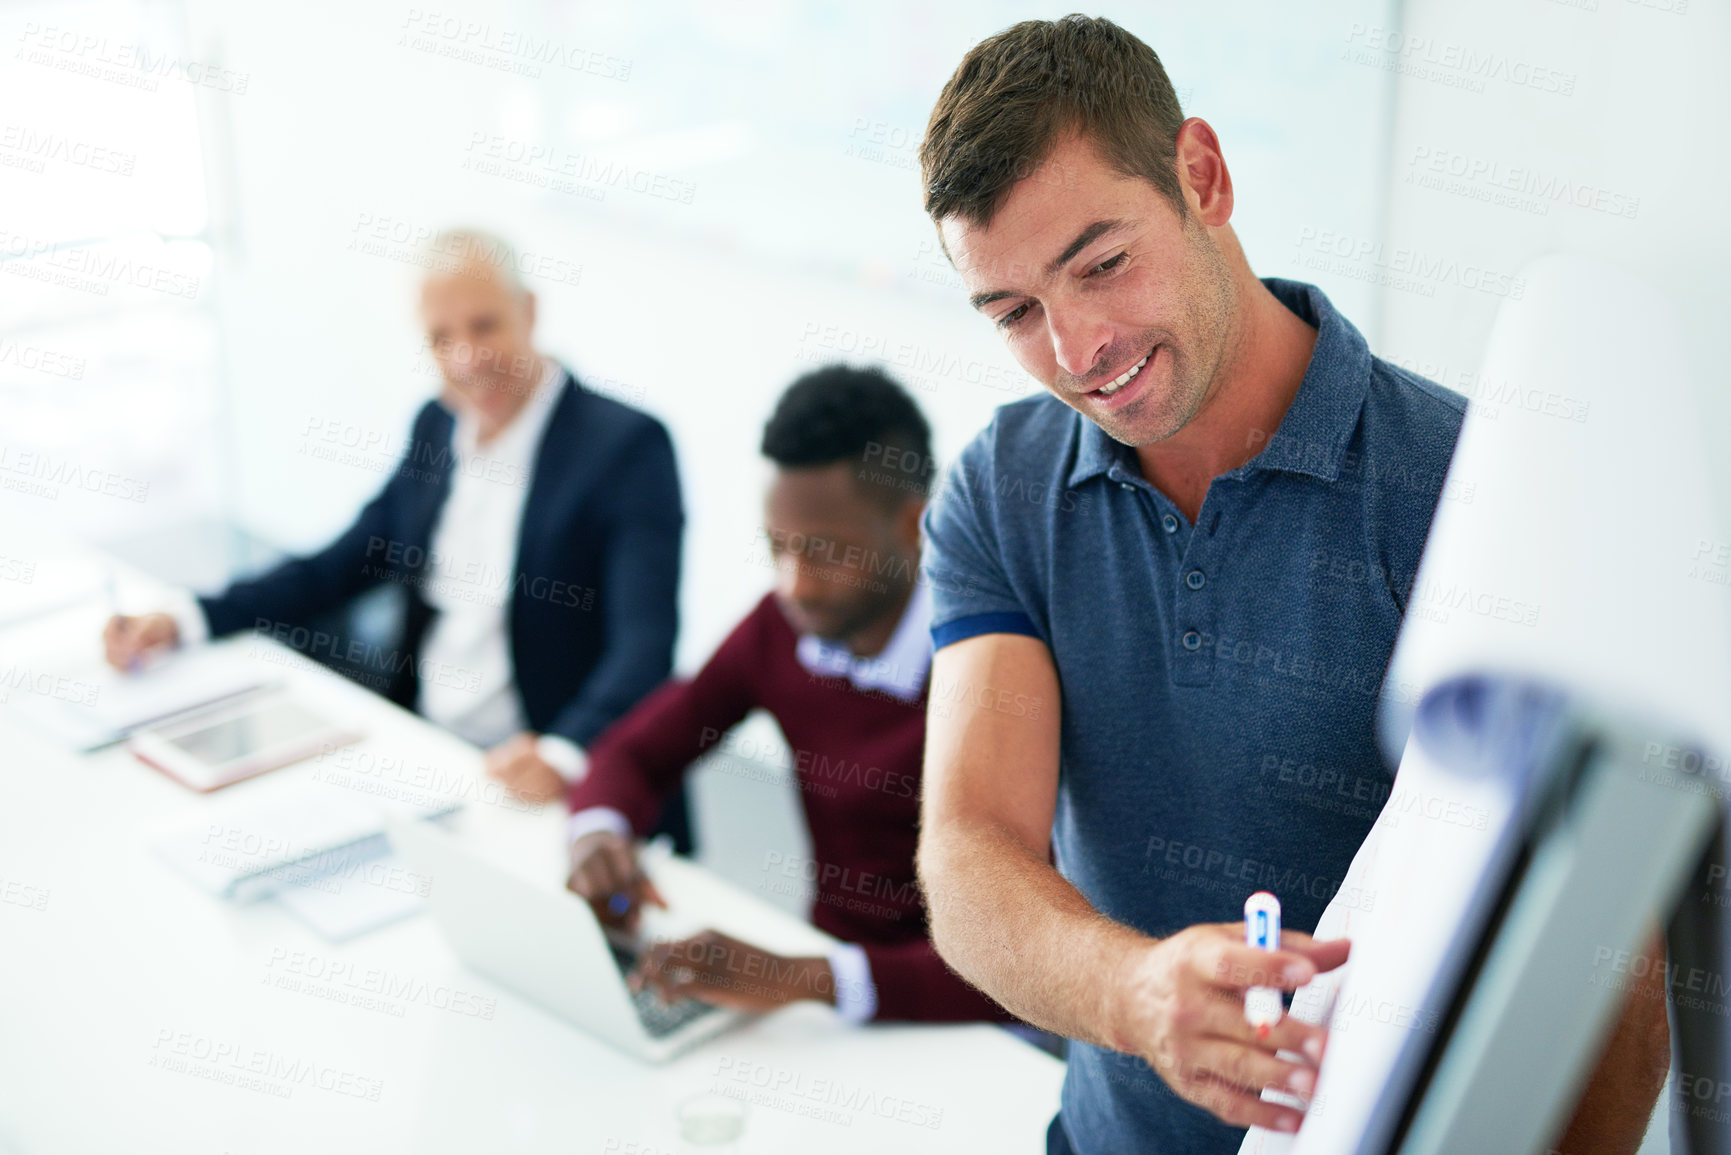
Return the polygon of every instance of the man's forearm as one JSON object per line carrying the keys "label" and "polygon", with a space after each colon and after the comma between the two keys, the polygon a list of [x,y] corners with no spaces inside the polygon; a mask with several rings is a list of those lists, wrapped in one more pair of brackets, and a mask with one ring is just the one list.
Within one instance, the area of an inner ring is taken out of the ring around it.
{"label": "man's forearm", "polygon": [[934,943],[947,964],[1023,1020],[1066,1037],[1122,1049],[1128,1041],[1116,1038],[1114,999],[1124,985],[1114,979],[1133,952],[1146,947],[1153,940],[1100,914],[1066,879],[1006,830],[968,825],[926,832],[919,855],[920,876],[927,894]]}
{"label": "man's forearm", "polygon": [[[1665,983],[1637,983],[1630,988],[1619,1019],[1563,1135],[1554,1148],[1555,1155],[1631,1155],[1639,1149],[1669,1070],[1670,1046]],[[1665,940],[1657,935],[1647,944],[1647,957],[1654,962],[1653,974],[1665,975]]]}

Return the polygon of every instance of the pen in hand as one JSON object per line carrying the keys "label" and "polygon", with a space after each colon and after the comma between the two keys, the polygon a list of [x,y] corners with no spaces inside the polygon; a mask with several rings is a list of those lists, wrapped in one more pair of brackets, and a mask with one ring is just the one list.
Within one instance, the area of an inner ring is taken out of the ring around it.
{"label": "pen in hand", "polygon": [[643,864],[643,855],[653,860],[669,856],[673,853],[671,837],[660,833],[647,842],[639,855],[633,855],[631,875],[622,886],[609,896],[607,903],[609,911],[622,920],[638,903],[645,902],[665,908],[667,905]]}
{"label": "pen in hand", "polygon": [[[1260,891],[1248,897],[1244,906],[1247,946],[1267,951],[1278,951],[1280,946],[1280,903],[1270,892]],[[1245,1016],[1247,1023],[1255,1029],[1259,1039],[1266,1039],[1274,1025],[1279,1022],[1283,1012],[1282,994],[1279,988],[1266,986],[1252,986],[1245,993]]]}

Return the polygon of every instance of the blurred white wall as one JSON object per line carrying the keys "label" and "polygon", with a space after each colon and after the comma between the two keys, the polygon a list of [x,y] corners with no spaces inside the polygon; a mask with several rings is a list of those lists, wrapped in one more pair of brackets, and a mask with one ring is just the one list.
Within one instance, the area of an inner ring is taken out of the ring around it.
{"label": "blurred white wall", "polygon": [[[1476,369],[1497,309],[1527,262],[1547,252],[1574,252],[1612,260],[1654,282],[1673,298],[1684,319],[1702,426],[1678,431],[1710,438],[1714,450],[1731,424],[1731,391],[1725,388],[1723,336],[1731,305],[1723,271],[1731,261],[1731,230],[1721,206],[1731,173],[1724,130],[1731,119],[1731,77],[1723,63],[1731,38],[1731,5],[1703,0],[1407,0],[1403,35],[1362,36],[1352,47],[1400,74],[1389,180],[1389,225],[1378,254],[1346,259],[1354,272],[1391,274],[1382,294],[1383,353],[1435,377],[1499,414],[1523,407],[1559,420],[1593,420],[1571,397],[1535,397],[1518,382],[1482,380]],[[1711,453],[1722,508],[1731,494],[1731,454]],[[1639,534],[1639,527],[1607,527],[1607,531]]]}

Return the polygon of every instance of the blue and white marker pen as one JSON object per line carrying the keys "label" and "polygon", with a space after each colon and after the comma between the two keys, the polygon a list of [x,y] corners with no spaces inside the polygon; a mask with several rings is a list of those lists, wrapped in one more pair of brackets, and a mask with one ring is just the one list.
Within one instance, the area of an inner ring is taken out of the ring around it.
{"label": "blue and white marker pen", "polygon": [[[1247,945],[1261,950],[1276,951],[1280,949],[1280,903],[1270,892],[1260,891],[1248,897],[1244,906]],[[1266,1038],[1272,1026],[1279,1022],[1283,1012],[1282,993],[1279,988],[1258,986],[1247,989],[1245,999],[1245,1016],[1248,1023],[1256,1029],[1259,1038]]]}

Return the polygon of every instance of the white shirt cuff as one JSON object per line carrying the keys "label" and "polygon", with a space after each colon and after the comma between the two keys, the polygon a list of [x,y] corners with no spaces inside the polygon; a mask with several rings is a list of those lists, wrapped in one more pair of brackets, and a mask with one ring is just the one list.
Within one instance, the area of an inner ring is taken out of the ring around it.
{"label": "white shirt cuff", "polygon": [[878,999],[867,955],[860,945],[845,942],[836,944],[828,951],[828,960],[835,985],[837,1013],[846,1021],[853,1024],[863,1023],[873,1018],[877,1011]]}
{"label": "white shirt cuff", "polygon": [[568,784],[579,781],[587,775],[587,756],[581,747],[561,736],[550,734],[542,734],[537,738],[536,752],[542,761],[553,767],[563,780]]}
{"label": "white shirt cuff", "polygon": [[567,844],[571,845],[587,834],[602,830],[611,831],[626,839],[632,838],[632,831],[628,819],[620,812],[610,807],[598,806],[576,812],[569,817],[567,825]]}
{"label": "white shirt cuff", "polygon": [[195,597],[189,590],[175,589],[168,593],[162,611],[172,617],[176,625],[179,644],[189,646],[202,644],[209,639],[209,626],[204,614]]}

